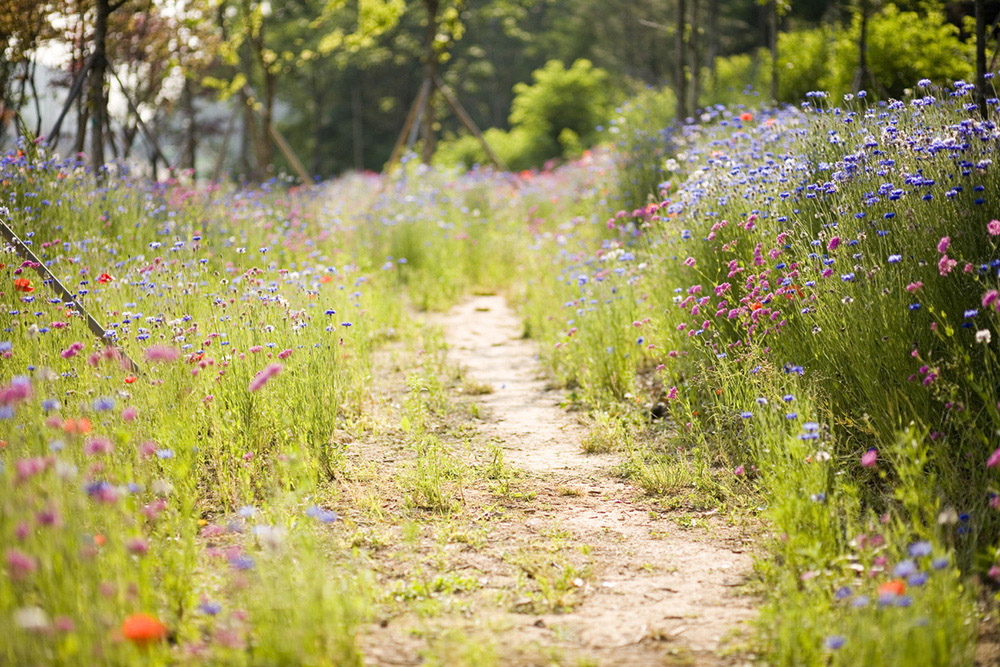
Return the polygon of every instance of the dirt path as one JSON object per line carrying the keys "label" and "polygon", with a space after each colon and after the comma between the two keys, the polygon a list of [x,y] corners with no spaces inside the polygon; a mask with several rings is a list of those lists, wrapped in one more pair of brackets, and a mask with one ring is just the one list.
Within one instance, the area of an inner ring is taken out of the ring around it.
{"label": "dirt path", "polygon": [[[637,491],[609,475],[618,456],[583,454],[580,443],[587,430],[559,406],[561,393],[546,389],[533,342],[521,338],[521,321],[500,296],[477,296],[435,321],[444,329],[450,360],[464,368],[468,377],[491,386],[494,392],[476,398],[485,411],[482,433],[503,443],[508,461],[535,481],[542,504],[530,521],[535,529],[556,528],[569,532],[574,540],[592,547],[594,576],[573,611],[542,616],[520,615],[516,632],[541,644],[567,645],[606,664],[663,664],[664,644],[684,647],[695,664],[723,664],[729,661],[717,655],[721,642],[753,616],[751,601],[736,594],[751,568],[751,558],[733,532],[721,523],[711,524],[708,531],[687,531],[656,517],[639,503]],[[575,494],[557,491],[571,487]]]}

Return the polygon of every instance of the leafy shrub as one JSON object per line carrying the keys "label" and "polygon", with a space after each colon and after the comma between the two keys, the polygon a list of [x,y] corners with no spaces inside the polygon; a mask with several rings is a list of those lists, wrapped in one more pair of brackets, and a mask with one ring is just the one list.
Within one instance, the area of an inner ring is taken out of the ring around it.
{"label": "leafy shrub", "polygon": [[[943,12],[930,12],[925,15],[901,10],[889,3],[881,11],[870,18],[868,63],[872,74],[888,96],[899,97],[919,79],[927,78],[938,83],[967,79],[973,75],[973,43],[961,41],[957,27],[947,22]],[[835,94],[850,92],[858,63],[857,40],[861,24],[858,17],[849,31],[838,31],[831,48],[827,76],[819,79],[817,87]]]}
{"label": "leafy shrub", "polygon": [[[521,170],[536,166],[552,158],[576,158],[598,138],[598,127],[608,116],[610,101],[607,72],[580,58],[568,70],[560,61],[552,60],[532,74],[534,84],[520,83],[514,86],[515,95],[510,116],[512,129],[508,131],[492,128],[484,133],[486,140],[509,169]],[[487,163],[487,155],[475,137],[464,135],[441,142],[434,161],[441,165],[463,164],[467,166]]]}

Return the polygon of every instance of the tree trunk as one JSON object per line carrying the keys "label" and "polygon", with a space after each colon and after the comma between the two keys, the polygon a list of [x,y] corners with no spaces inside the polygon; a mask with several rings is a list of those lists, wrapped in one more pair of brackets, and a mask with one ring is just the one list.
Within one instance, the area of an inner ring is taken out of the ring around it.
{"label": "tree trunk", "polygon": [[869,0],[859,0],[860,25],[858,41],[858,66],[852,87],[852,92],[856,93],[864,87],[871,78],[868,66],[868,25],[870,9],[869,6]]}
{"label": "tree trunk", "polygon": [[361,90],[357,76],[356,74],[351,87],[352,121],[352,128],[355,170],[360,171],[364,170],[364,143],[362,119],[363,107]]}
{"label": "tree trunk", "polygon": [[181,168],[190,171],[195,178],[197,141],[196,132],[197,128],[196,121],[196,111],[194,101],[193,85],[190,79],[186,77],[182,88],[181,103],[183,115],[182,127],[184,139],[181,161]]}
{"label": "tree trunk", "polygon": [[688,116],[687,91],[686,50],[685,40],[686,26],[686,0],[677,0],[676,45],[676,54],[675,91],[677,99],[677,118],[683,120]]}
{"label": "tree trunk", "polygon": [[265,67],[263,71],[264,85],[264,98],[262,106],[262,115],[260,131],[260,156],[258,168],[265,179],[274,169],[274,146],[271,136],[270,129],[274,122],[274,107],[276,92],[276,76]]}
{"label": "tree trunk", "polygon": [[701,64],[700,15],[700,0],[691,0],[692,8],[691,43],[690,42],[691,56],[692,82],[691,103],[692,111],[696,111],[699,106],[701,94]]}
{"label": "tree trunk", "polygon": [[718,0],[709,0],[709,4],[708,8],[709,14],[709,36],[708,57],[711,76],[711,81],[714,88],[716,83],[716,60],[719,55],[718,5]]}
{"label": "tree trunk", "polygon": [[769,0],[768,5],[768,44],[771,60],[771,70],[770,95],[772,102],[777,103],[778,99],[778,58],[777,41],[778,21],[777,0]]}
{"label": "tree trunk", "polygon": [[246,93],[241,90],[239,93],[240,105],[243,115],[241,130],[241,139],[239,153],[239,170],[245,178],[253,179],[254,175],[252,151],[253,139],[255,133],[253,111],[250,105],[251,103]]}
{"label": "tree trunk", "polygon": [[985,119],[987,115],[987,107],[986,100],[988,96],[986,88],[986,42],[987,36],[986,31],[985,0],[975,0],[976,42],[976,101],[978,105],[980,114]]}
{"label": "tree trunk", "polygon": [[[434,47],[437,33],[438,21],[439,0],[423,0],[427,13],[427,24],[425,32],[426,56],[424,71],[424,75],[427,80],[433,82],[437,76],[439,65],[439,59]],[[434,107],[434,100],[436,89],[432,84],[429,93],[425,102],[422,126],[423,138],[422,160],[425,164],[429,164],[434,153],[436,141],[434,129],[435,116]]]}
{"label": "tree trunk", "polygon": [[104,145],[104,128],[106,124],[107,108],[107,100],[105,92],[105,79],[108,66],[106,52],[108,21],[111,11],[110,0],[96,0],[93,40],[93,54],[94,60],[90,74],[88,99],[91,127],[91,163],[95,173],[99,173],[105,164]]}
{"label": "tree trunk", "polygon": [[321,85],[321,75],[318,65],[311,69],[310,83],[314,91],[312,114],[312,129],[313,133],[312,152],[310,163],[311,174],[318,175],[323,173],[323,159],[324,148],[323,141],[325,127],[323,113],[325,105],[325,96],[326,86]]}

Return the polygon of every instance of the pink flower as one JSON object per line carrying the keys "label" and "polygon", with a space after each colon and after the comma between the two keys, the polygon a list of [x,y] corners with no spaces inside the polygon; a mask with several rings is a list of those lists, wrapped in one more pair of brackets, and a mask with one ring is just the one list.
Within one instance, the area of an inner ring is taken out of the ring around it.
{"label": "pink flower", "polygon": [[180,356],[180,352],[175,348],[164,345],[155,345],[145,349],[145,357],[147,361],[152,363],[159,362],[172,362],[177,360]]}
{"label": "pink flower", "polygon": [[1000,304],[997,304],[998,298],[1000,294],[997,290],[989,290],[982,298],[982,307],[987,308],[996,303],[1000,308]]}
{"label": "pink flower", "polygon": [[676,399],[678,394],[678,390],[676,386],[671,387],[666,396],[667,399],[670,400]]}
{"label": "pink flower", "polygon": [[284,360],[292,354],[292,349],[285,349],[277,354],[278,359]]}
{"label": "pink flower", "polygon": [[956,260],[951,259],[946,255],[942,255],[938,263],[939,274],[946,277],[957,264]]}
{"label": "pink flower", "polygon": [[939,241],[937,245],[937,251],[940,253],[945,253],[950,245],[950,237],[944,235]]}
{"label": "pink flower", "polygon": [[828,243],[828,250],[831,251],[835,250],[840,244],[841,240],[839,236],[833,236]]}
{"label": "pink flower", "polygon": [[734,470],[734,475],[738,476],[742,476],[744,474],[745,470],[743,465],[738,465]]}
{"label": "pink flower", "polygon": [[988,233],[992,236],[996,236],[1000,235],[1000,220],[993,220],[988,223],[987,228]]}
{"label": "pink flower", "polygon": [[255,345],[249,348],[249,352],[254,353],[258,353],[264,348],[260,345]]}
{"label": "pink flower", "polygon": [[129,406],[124,408],[122,412],[122,419],[127,422],[130,422],[136,419],[137,415],[137,409],[133,406]]}
{"label": "pink flower", "polygon": [[693,257],[689,257],[684,260],[684,265],[689,266],[687,267],[692,267],[695,265],[696,261]]}
{"label": "pink flower", "polygon": [[134,538],[127,541],[126,547],[129,552],[135,555],[143,556],[147,554],[149,549],[149,546],[147,541],[141,538]]}
{"label": "pink flower", "polygon": [[987,461],[986,467],[991,468],[997,465],[1000,461],[1000,447],[998,447],[990,456]]}
{"label": "pink flower", "polygon": [[22,579],[37,569],[38,565],[37,560],[32,556],[24,552],[17,549],[8,549],[5,554],[5,558],[10,576],[14,580]]}
{"label": "pink flower", "polygon": [[84,349],[84,345],[79,342],[73,342],[68,348],[64,350],[60,353],[63,358],[67,359],[71,358],[75,356]]}
{"label": "pink flower", "polygon": [[250,383],[248,388],[250,392],[255,392],[262,388],[270,379],[281,372],[282,368],[281,364],[274,363],[269,365],[258,373],[256,375]]}
{"label": "pink flower", "polygon": [[923,283],[921,281],[917,281],[907,285],[906,290],[910,293],[914,292],[921,289],[923,287]]}
{"label": "pink flower", "polygon": [[109,439],[102,437],[96,437],[88,440],[85,444],[84,449],[85,453],[89,455],[108,454],[113,451],[113,445]]}
{"label": "pink flower", "polygon": [[863,467],[870,468],[875,466],[878,458],[877,449],[870,449],[861,456],[861,464]]}

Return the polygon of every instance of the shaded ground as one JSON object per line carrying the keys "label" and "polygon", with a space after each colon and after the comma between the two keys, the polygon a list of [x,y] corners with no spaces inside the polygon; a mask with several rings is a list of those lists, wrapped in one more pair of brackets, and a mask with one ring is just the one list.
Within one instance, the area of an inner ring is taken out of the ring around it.
{"label": "shaded ground", "polygon": [[[382,586],[403,592],[387,602],[378,623],[362,639],[370,664],[585,664],[618,665],[679,664],[735,664],[745,660],[720,651],[753,613],[751,600],[738,594],[752,564],[741,534],[715,517],[702,517],[707,530],[686,530],[646,504],[635,489],[610,475],[619,456],[583,454],[580,443],[587,430],[559,405],[563,395],[546,389],[532,342],[522,339],[520,321],[500,296],[478,296],[434,321],[444,330],[449,362],[460,365],[466,405],[477,420],[443,420],[436,432],[481,475],[463,482],[460,510],[443,517],[424,515],[418,537],[407,527],[381,528],[373,558]],[[416,580],[440,589],[426,608],[408,597]],[[375,456],[383,473],[397,464],[404,451],[390,448]],[[403,397],[384,394],[385,407],[399,404]],[[411,546],[396,547],[409,529]]]}

